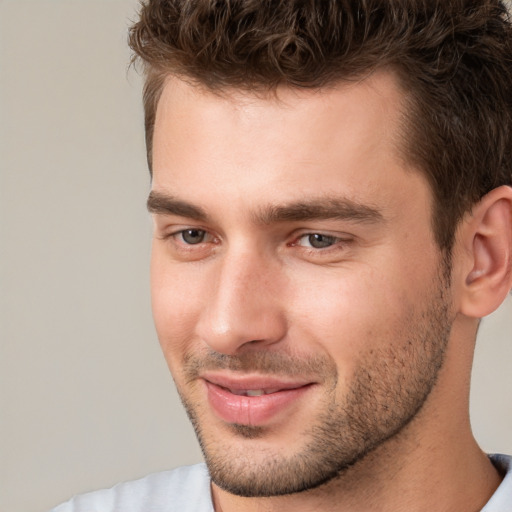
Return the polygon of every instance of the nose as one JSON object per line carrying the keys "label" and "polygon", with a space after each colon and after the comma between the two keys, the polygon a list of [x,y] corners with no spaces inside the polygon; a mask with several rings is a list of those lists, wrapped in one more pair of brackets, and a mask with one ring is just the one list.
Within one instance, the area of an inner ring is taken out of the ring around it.
{"label": "nose", "polygon": [[233,355],[249,346],[253,348],[266,346],[277,343],[283,339],[287,330],[284,308],[281,302],[283,296],[280,292],[283,282],[283,276],[278,263],[271,263],[261,255],[245,253],[232,254],[222,260],[215,269],[216,278],[212,280],[215,286],[210,290],[197,325],[197,334],[211,349],[218,353]]}

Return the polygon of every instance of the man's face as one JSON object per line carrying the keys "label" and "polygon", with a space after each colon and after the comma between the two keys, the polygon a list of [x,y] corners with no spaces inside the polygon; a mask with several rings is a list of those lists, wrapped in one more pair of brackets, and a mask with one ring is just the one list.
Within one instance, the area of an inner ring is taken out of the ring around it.
{"label": "man's face", "polygon": [[450,329],[449,290],[443,276],[443,265],[431,231],[431,193],[421,173],[407,167],[399,153],[400,93],[391,76],[381,74],[362,82],[322,91],[278,90],[278,97],[260,97],[234,92],[221,97],[174,79],[167,83],[158,107],[153,152],[154,179],[149,205],[156,223],[152,254],[152,299],[157,332],[166,358],[183,401],[197,431],[214,483],[235,494],[257,496],[286,494],[321,485],[403,430],[423,405],[436,381]]}

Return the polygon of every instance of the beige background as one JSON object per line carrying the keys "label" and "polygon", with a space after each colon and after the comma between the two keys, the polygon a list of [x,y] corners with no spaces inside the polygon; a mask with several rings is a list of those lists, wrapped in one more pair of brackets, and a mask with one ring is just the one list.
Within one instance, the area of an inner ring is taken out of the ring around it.
{"label": "beige background", "polygon": [[[154,334],[150,312],[147,271],[149,254],[150,224],[144,205],[149,186],[144,155],[139,77],[127,70],[126,30],[138,1],[76,0],[0,0],[0,338],[0,512],[41,512],[77,493],[201,459],[194,436],[180,407]],[[512,371],[512,305],[511,300],[482,325],[474,374],[472,414],[476,435],[486,450],[512,453]]]}

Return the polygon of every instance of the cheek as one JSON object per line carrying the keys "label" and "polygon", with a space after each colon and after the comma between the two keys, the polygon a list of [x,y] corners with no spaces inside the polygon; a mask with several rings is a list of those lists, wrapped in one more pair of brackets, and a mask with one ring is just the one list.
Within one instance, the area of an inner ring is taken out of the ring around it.
{"label": "cheek", "polygon": [[[293,317],[291,324],[290,340],[301,339],[305,345],[312,341],[336,363],[340,376],[352,374],[361,355],[383,346],[399,343],[397,336],[410,314],[409,305],[414,302],[414,298],[408,296],[407,288],[400,284],[389,268],[387,274],[366,268],[336,269],[324,275],[318,274],[314,281],[304,278],[302,284],[296,287],[290,295],[294,297],[294,306],[290,313]],[[311,282],[316,283],[313,288]]]}
{"label": "cheek", "polygon": [[201,310],[204,293],[199,285],[200,281],[193,273],[181,271],[177,266],[168,264],[165,258],[154,252],[151,261],[151,299],[154,322],[159,341],[169,366],[173,365],[174,360],[180,360],[187,349]]}

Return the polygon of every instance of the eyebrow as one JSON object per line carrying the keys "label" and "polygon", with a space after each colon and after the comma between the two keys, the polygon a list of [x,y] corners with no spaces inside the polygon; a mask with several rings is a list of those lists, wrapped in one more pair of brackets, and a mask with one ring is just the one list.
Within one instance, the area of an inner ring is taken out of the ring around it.
{"label": "eyebrow", "polygon": [[[382,213],[378,208],[360,203],[347,198],[329,197],[320,197],[305,201],[293,202],[282,205],[270,205],[262,208],[253,215],[253,222],[266,225],[283,222],[309,221],[316,220],[346,220],[359,223],[373,224],[384,220]],[[202,208],[162,192],[151,191],[147,201],[147,207],[149,212],[154,214],[173,215],[184,217],[199,221],[208,221],[208,216]]]}
{"label": "eyebrow", "polygon": [[384,220],[382,213],[378,208],[356,202],[347,198],[329,197],[322,197],[301,202],[294,202],[289,204],[264,207],[256,216],[256,220],[263,224],[268,224],[282,222],[321,220],[347,220],[355,222],[373,224]]}
{"label": "eyebrow", "polygon": [[149,212],[153,214],[174,215],[188,218],[199,221],[206,221],[208,217],[204,210],[199,207],[178,199],[170,195],[154,191],[151,191],[147,200],[147,208]]}

